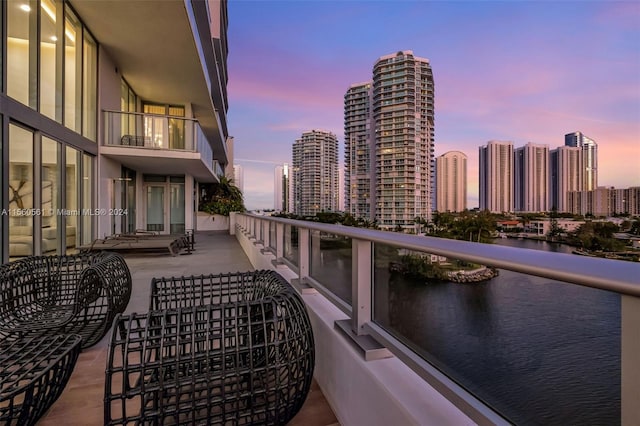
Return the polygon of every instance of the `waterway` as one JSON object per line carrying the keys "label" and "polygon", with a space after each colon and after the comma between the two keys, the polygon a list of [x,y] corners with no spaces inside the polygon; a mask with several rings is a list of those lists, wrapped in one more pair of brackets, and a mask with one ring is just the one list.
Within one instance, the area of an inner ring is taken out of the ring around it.
{"label": "waterway", "polygon": [[[618,294],[503,270],[498,277],[481,284],[432,283],[417,282],[389,273],[384,256],[376,257],[376,274],[374,319],[455,380],[512,422],[525,425],[615,425],[620,423],[620,298]],[[571,249],[565,246],[530,240],[499,239],[495,243],[530,249],[569,253]]]}

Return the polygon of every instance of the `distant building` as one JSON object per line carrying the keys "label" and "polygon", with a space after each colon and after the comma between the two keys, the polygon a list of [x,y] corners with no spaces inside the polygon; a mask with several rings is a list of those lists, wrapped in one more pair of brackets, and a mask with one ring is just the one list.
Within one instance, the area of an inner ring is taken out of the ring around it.
{"label": "distant building", "polygon": [[375,124],[375,146],[376,176],[375,180],[376,200],[376,218],[381,228],[391,229],[400,226],[406,229],[414,229],[414,218],[418,216],[430,221],[432,213],[435,174],[434,170],[434,83],[432,70],[428,59],[414,56],[412,51],[407,50],[380,57],[373,67],[373,116]]}
{"label": "distant building", "polygon": [[592,215],[597,217],[604,216],[610,216],[614,214],[628,214],[632,216],[640,216],[640,187],[632,187],[625,189],[619,189],[603,187],[599,187],[591,191],[576,191],[568,193],[569,202],[571,209],[571,213],[582,215]]}
{"label": "distant building", "polygon": [[578,147],[562,146],[550,151],[550,169],[551,173],[550,192],[550,207],[552,211],[554,207],[559,212],[571,212],[568,196],[569,192],[578,191],[583,187],[582,149]]}
{"label": "distant building", "polygon": [[244,171],[243,166],[236,164],[234,165],[233,166],[233,178],[232,182],[243,194],[244,192]]}
{"label": "distant building", "polygon": [[513,194],[513,187],[514,151],[512,142],[490,141],[487,145],[479,147],[479,194],[480,210],[488,210],[495,213],[512,212],[514,207]]}
{"label": "distant building", "polygon": [[275,169],[274,184],[274,208],[276,211],[287,212],[291,212],[290,203],[290,181],[289,177],[290,171],[289,165],[286,163],[281,166],[277,166]]}
{"label": "distant building", "polygon": [[581,168],[583,177],[581,190],[585,190],[587,191],[594,190],[598,187],[597,144],[594,140],[586,136],[579,131],[571,133],[565,135],[565,146],[578,147],[582,149],[582,164]]}
{"label": "distant building", "polygon": [[338,173],[338,140],[334,134],[326,131],[313,130],[304,133],[293,143],[293,205],[295,214],[304,215],[314,215],[319,212],[326,211],[338,211],[338,203],[339,180]]}
{"label": "distant building", "polygon": [[528,143],[524,146],[514,150],[514,207],[515,211],[526,212],[545,212],[550,210],[549,201],[549,147],[546,145]]}
{"label": "distant building", "polygon": [[467,156],[463,153],[459,151],[450,151],[436,158],[436,209],[440,212],[461,212],[467,208]]}
{"label": "distant building", "polygon": [[374,65],[372,81],[352,85],[347,91],[344,98],[345,128],[345,210],[355,216],[377,221],[382,229],[394,229],[399,226],[405,229],[413,230],[416,215],[430,220],[434,202],[435,183],[434,160],[434,86],[432,70],[428,60],[415,56],[412,51],[407,50],[380,57]]}
{"label": "distant building", "polygon": [[344,133],[345,137],[344,174],[344,210],[355,217],[371,220],[375,219],[375,127],[372,114],[373,84],[370,80],[369,82],[353,84],[347,91],[344,97]]}

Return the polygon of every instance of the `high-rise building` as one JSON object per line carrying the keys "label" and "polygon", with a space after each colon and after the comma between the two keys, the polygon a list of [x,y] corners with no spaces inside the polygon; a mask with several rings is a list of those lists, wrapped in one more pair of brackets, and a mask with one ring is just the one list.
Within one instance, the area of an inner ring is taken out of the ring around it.
{"label": "high-rise building", "polygon": [[[213,182],[229,171],[231,162],[227,149],[227,1],[189,1],[139,2],[43,0],[38,2],[2,1],[2,82],[0,89],[0,115],[3,119],[0,176],[0,210],[11,214],[0,215],[0,261],[31,255],[73,253],[99,236],[145,229],[162,233],[183,232],[194,227],[199,185]],[[39,208],[42,215],[12,214]],[[92,215],[84,213],[97,211],[123,213]]]}
{"label": "high-rise building", "polygon": [[314,215],[320,211],[338,211],[338,187],[339,183],[338,172],[338,141],[336,136],[332,133],[320,130],[305,131],[293,144],[293,191],[294,213],[301,215]]}
{"label": "high-rise building", "polygon": [[581,190],[589,191],[594,190],[598,187],[597,144],[594,140],[586,136],[579,131],[571,133],[565,135],[565,146],[578,147],[582,149],[582,164],[581,168],[583,177]]}
{"label": "high-rise building", "polygon": [[414,229],[414,217],[421,217],[430,222],[433,208],[432,203],[435,176],[433,172],[434,154],[434,84],[432,71],[429,60],[414,56],[412,51],[407,50],[380,57],[373,67],[373,116],[375,124],[375,152],[376,174],[375,178],[376,198],[376,218],[381,228],[394,228],[400,226],[406,229]]}
{"label": "high-rise building", "polygon": [[459,151],[450,151],[436,158],[436,209],[440,212],[461,212],[467,208],[467,156],[463,153]]}
{"label": "high-rise building", "polygon": [[276,166],[274,180],[274,209],[277,211],[286,212],[290,212],[290,192],[289,165],[286,163],[281,166]]}
{"label": "high-rise building", "polygon": [[232,182],[243,194],[244,192],[244,170],[243,166],[237,164],[233,166],[233,182]]}
{"label": "high-rise building", "polygon": [[356,217],[375,218],[382,229],[394,229],[398,227],[413,230],[415,226],[414,220],[416,215],[430,221],[433,208],[435,187],[434,156],[434,86],[432,70],[428,60],[414,56],[413,51],[407,50],[380,57],[374,65],[372,81],[352,85],[345,94],[345,209]]}
{"label": "high-rise building", "polygon": [[582,151],[581,147],[561,146],[556,149],[550,151],[550,169],[551,173],[550,192],[550,210],[555,209],[559,212],[571,212],[571,207],[569,202],[568,193],[574,191],[578,191],[583,188]]}
{"label": "high-rise building", "polygon": [[344,167],[344,210],[356,217],[371,220],[375,219],[375,138],[372,112],[373,82],[353,84],[347,91],[344,97],[344,126],[345,144]]}
{"label": "high-rise building", "polygon": [[549,210],[549,149],[548,145],[528,143],[524,146],[514,150],[514,207],[515,211],[526,212],[545,212]]}
{"label": "high-rise building", "polygon": [[495,213],[508,212],[512,212],[514,207],[513,196],[513,187],[514,151],[512,142],[489,141],[487,145],[479,147],[479,202],[481,210],[488,210]]}

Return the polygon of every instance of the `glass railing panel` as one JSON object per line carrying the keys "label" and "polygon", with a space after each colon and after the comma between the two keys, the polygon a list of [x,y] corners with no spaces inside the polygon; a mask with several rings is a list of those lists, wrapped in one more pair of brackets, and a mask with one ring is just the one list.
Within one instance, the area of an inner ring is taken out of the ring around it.
{"label": "glass railing panel", "polygon": [[410,251],[388,245],[374,244],[374,321],[492,408],[516,424],[619,424],[621,404],[620,323],[620,294],[505,270],[493,270],[458,260]]}
{"label": "glass railing panel", "polygon": [[276,232],[277,224],[274,222],[270,221],[269,224],[269,246],[273,251],[275,254],[277,241]]}
{"label": "glass railing panel", "polygon": [[299,267],[299,255],[298,228],[290,225],[285,225],[284,234],[284,258],[286,259],[294,265]]}
{"label": "glass railing panel", "polygon": [[351,238],[326,233],[318,231],[311,231],[310,270],[310,277],[317,281],[341,299],[349,304],[352,304],[352,242]]}

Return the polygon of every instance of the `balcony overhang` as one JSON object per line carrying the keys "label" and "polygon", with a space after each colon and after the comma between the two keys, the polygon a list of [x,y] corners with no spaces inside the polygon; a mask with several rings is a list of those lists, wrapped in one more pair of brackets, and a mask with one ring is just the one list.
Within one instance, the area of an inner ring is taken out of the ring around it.
{"label": "balcony overhang", "polygon": [[167,175],[183,175],[186,173],[193,176],[198,182],[207,183],[217,182],[218,180],[212,168],[205,163],[202,158],[200,153],[194,152],[171,150],[152,150],[145,148],[122,147],[116,146],[103,146],[99,148],[101,155],[115,160],[127,167],[138,172],[146,174]]}
{"label": "balcony overhang", "polygon": [[[191,21],[184,0],[152,1],[125,1],[95,0],[89,1],[71,0],[73,7],[104,49],[114,61],[126,80],[141,98],[152,101],[180,105],[191,105],[194,117],[198,120],[206,137],[210,141],[215,158],[222,163],[227,163],[224,114],[220,119],[217,110],[225,114],[223,101],[214,102],[211,86],[219,85],[219,78],[215,65],[215,55],[209,29],[198,25],[201,31],[206,30],[205,34],[196,38],[194,30],[197,24]],[[199,20],[205,6],[194,1],[194,8]]]}

